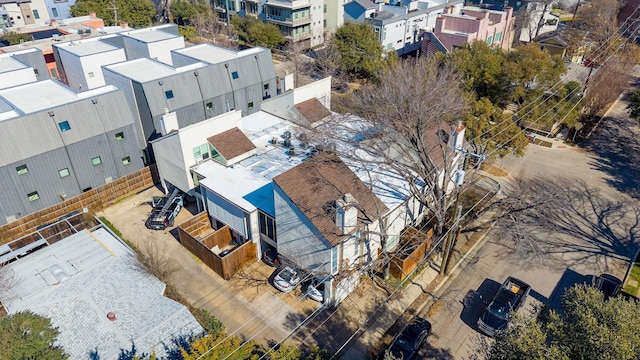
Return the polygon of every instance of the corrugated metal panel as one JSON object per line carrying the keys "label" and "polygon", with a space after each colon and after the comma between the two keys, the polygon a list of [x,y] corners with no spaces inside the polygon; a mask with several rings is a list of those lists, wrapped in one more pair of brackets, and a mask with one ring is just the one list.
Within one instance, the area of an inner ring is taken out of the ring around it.
{"label": "corrugated metal panel", "polygon": [[155,132],[155,128],[151,112],[148,106],[146,94],[145,94],[143,85],[136,82],[132,82],[132,86],[135,97],[136,102],[144,134],[145,141],[149,141],[156,137]]}
{"label": "corrugated metal panel", "polygon": [[[108,178],[114,179],[118,178],[117,162],[121,159],[116,159],[111,153],[110,146],[105,134],[84,141],[72,144],[68,146],[68,151],[81,189],[94,188],[105,184]],[[101,163],[93,166],[92,159],[99,156]]]}
{"label": "corrugated metal panel", "polygon": [[[261,69],[259,69],[259,61],[256,59],[257,55],[254,56],[248,56],[236,59],[234,62],[238,72],[239,77],[238,79],[241,87],[243,88],[252,85],[262,83],[262,78]],[[235,83],[234,86],[238,86]]]}
{"label": "corrugated metal panel", "polygon": [[58,134],[58,127],[54,121],[44,112],[29,115],[9,120],[0,121],[0,154],[0,166],[2,166],[39,154],[54,150],[63,146],[62,140]]}
{"label": "corrugated metal panel", "polygon": [[198,70],[199,76],[198,78],[204,99],[214,98],[223,94],[232,92],[231,84],[229,80],[230,76],[223,64],[214,64]]}
{"label": "corrugated metal panel", "polygon": [[[143,84],[145,94],[152,116],[162,115],[167,107],[170,112],[180,108],[202,100],[193,72],[189,71],[184,73],[177,74],[157,81],[151,81]],[[173,97],[167,100],[167,92],[171,91]]]}
{"label": "corrugated metal panel", "polygon": [[265,50],[257,54],[258,58],[258,62],[264,83],[269,79],[275,79],[276,77],[275,69],[272,57],[271,51],[267,49],[263,49]]}
{"label": "corrugated metal panel", "polygon": [[[9,216],[19,214],[24,215],[55,204],[61,201],[61,194],[71,197],[80,193],[70,162],[64,149],[60,148],[22,161],[10,164],[1,169],[2,179],[0,191],[8,202],[2,204]],[[29,171],[19,176],[15,168],[21,165],[26,165]],[[39,198],[31,203],[28,198],[28,194],[37,190]],[[69,176],[61,178],[58,170],[69,169]]]}

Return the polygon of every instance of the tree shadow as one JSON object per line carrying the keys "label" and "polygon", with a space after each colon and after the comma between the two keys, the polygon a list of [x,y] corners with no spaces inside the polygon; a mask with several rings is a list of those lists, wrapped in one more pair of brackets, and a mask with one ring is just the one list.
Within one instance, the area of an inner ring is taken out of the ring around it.
{"label": "tree shadow", "polygon": [[577,265],[606,271],[618,261],[627,261],[635,252],[640,231],[640,206],[636,200],[622,195],[613,197],[605,195],[597,189],[588,186],[585,182],[564,178],[540,178],[529,182],[511,195],[505,213],[497,222],[498,231],[503,239],[508,250],[504,254],[504,258],[516,258],[523,262],[540,263],[552,268],[561,269],[571,268]]}
{"label": "tree shadow", "polygon": [[640,199],[640,157],[640,142],[638,142],[638,131],[632,130],[638,126],[635,121],[627,118],[605,117],[601,120],[602,124],[592,138],[579,144],[597,156],[589,163],[592,167],[609,175],[607,182],[614,188],[635,198]]}

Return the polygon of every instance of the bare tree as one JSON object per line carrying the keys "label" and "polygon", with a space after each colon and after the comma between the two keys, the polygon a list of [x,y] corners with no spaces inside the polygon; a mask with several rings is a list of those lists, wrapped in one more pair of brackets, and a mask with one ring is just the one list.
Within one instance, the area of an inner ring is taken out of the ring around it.
{"label": "bare tree", "polygon": [[[460,86],[461,82],[453,69],[433,59],[420,59],[401,62],[380,74],[378,83],[365,85],[354,94],[351,108],[358,117],[334,116],[322,126],[315,129],[316,142],[325,142],[327,147],[333,147],[343,160],[358,170],[365,182],[376,188],[372,190],[380,196],[397,196],[405,199],[406,215],[415,227],[426,219],[435,224],[437,237],[443,234],[449,216],[446,212],[455,200],[455,196],[447,195],[453,186],[452,179],[462,164],[463,154],[452,146],[452,128],[458,119],[462,119],[469,106],[468,96]],[[387,236],[394,235],[389,233],[391,224],[381,221],[377,229],[368,230],[380,236],[382,251],[386,252]],[[383,261],[388,266],[388,259],[383,252]]]}
{"label": "bare tree", "polygon": [[163,244],[152,239],[147,239],[141,243],[139,247],[135,249],[137,262],[136,263],[139,267],[139,269],[152,275],[161,280],[162,282],[167,283],[172,274],[176,272],[179,267],[171,257],[171,255]]}
{"label": "bare tree", "polygon": [[294,83],[296,87],[304,85],[301,81],[302,78],[309,73],[311,59],[304,53],[307,49],[303,42],[291,42],[287,44],[286,50],[287,60],[291,64],[294,78]]}

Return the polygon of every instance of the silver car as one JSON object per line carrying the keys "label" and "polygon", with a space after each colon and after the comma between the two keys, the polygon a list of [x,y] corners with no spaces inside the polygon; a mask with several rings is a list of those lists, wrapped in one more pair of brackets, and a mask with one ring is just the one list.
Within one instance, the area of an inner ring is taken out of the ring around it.
{"label": "silver car", "polygon": [[301,279],[297,271],[287,266],[280,269],[274,278],[273,283],[274,287],[283,292],[289,292],[293,290],[300,283]]}

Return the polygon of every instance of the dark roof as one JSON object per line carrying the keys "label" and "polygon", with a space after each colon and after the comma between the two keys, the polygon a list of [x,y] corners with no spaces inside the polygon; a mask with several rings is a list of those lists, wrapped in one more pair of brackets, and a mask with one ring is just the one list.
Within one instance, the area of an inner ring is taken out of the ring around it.
{"label": "dark roof", "polygon": [[332,213],[326,209],[333,206],[336,200],[341,199],[348,193],[353,196],[359,207],[359,220],[364,221],[373,221],[386,212],[387,208],[355,174],[334,154],[330,152],[321,152],[297,166],[277,176],[273,180],[275,184],[281,188],[295,205],[311,222],[333,247],[337,245],[347,237],[337,226]]}
{"label": "dark roof", "polygon": [[305,119],[311,123],[311,124],[321,120],[332,114],[325,106],[323,106],[317,98],[313,98],[295,105],[295,107]]}
{"label": "dark roof", "polygon": [[208,142],[215,147],[216,151],[224,158],[228,160],[232,159],[256,148],[255,146],[238,127],[234,127],[234,128],[208,138]]}
{"label": "dark roof", "polygon": [[553,44],[560,47],[567,47],[567,43],[561,33],[557,31],[552,31],[547,33],[542,34],[533,39],[532,42],[536,43]]}
{"label": "dark roof", "polygon": [[343,5],[345,12],[354,19],[356,19],[365,13],[366,9],[371,9],[377,7],[374,3],[369,0],[355,0]]}

